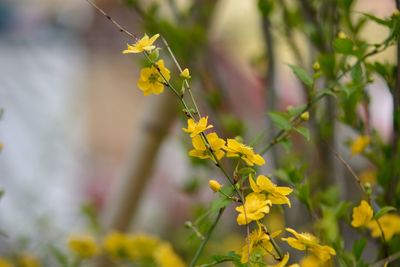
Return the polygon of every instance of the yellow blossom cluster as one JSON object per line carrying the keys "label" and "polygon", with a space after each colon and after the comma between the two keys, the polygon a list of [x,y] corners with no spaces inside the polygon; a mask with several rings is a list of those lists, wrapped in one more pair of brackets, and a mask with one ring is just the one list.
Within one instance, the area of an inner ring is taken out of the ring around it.
{"label": "yellow blossom cluster", "polygon": [[395,234],[400,234],[400,215],[393,213],[388,213],[383,215],[377,219],[373,219],[373,210],[367,201],[362,200],[359,206],[353,208],[352,219],[351,225],[356,228],[361,227],[366,227],[371,230],[371,236],[375,238],[380,238],[384,237],[385,241],[390,241]]}
{"label": "yellow blossom cluster", "polygon": [[101,252],[114,261],[140,262],[144,260],[150,260],[155,262],[159,267],[183,267],[185,265],[178,255],[174,251],[170,244],[155,237],[143,234],[127,234],[115,231],[112,231],[103,238],[102,244],[98,244],[93,236],[87,235],[71,235],[68,241],[68,247],[74,254],[82,259],[87,259],[96,256]]}
{"label": "yellow blossom cluster", "polygon": [[25,252],[18,254],[16,258],[15,257],[16,265],[14,265],[12,261],[6,258],[0,256],[0,267],[15,267],[13,266],[22,267],[38,267],[42,266],[38,258],[29,252]]}
{"label": "yellow blossom cluster", "polygon": [[290,246],[298,250],[303,251],[307,251],[313,253],[320,261],[324,262],[329,260],[332,256],[337,254],[334,249],[328,246],[324,245],[320,245],[318,238],[313,235],[309,233],[299,233],[294,230],[295,229],[287,228],[285,229],[295,237],[282,238],[282,240],[287,242]]}
{"label": "yellow blossom cluster", "polygon": [[189,156],[196,157],[203,159],[209,158],[213,160],[220,160],[225,155],[228,157],[236,157],[242,159],[248,166],[261,165],[265,164],[265,161],[261,155],[255,153],[251,147],[245,145],[234,139],[229,139],[225,140],[221,138],[214,132],[207,134],[203,134],[207,130],[213,128],[213,126],[208,124],[208,117],[202,117],[197,122],[190,117],[187,122],[187,128],[182,128],[182,130],[189,134],[192,139],[193,149],[189,151]]}
{"label": "yellow blossom cluster", "polygon": [[[276,261],[275,265],[265,265],[272,267],[279,267],[288,266],[289,253],[280,253],[276,246],[274,239],[281,231],[269,233],[261,220],[269,213],[273,205],[287,205],[291,208],[291,203],[288,196],[294,189],[276,185],[266,175],[259,175],[254,180],[252,174],[244,175],[240,181],[235,175],[231,180],[220,162],[224,157],[237,159],[237,168],[244,165],[255,174],[254,166],[261,166],[265,164],[264,158],[249,146],[234,138],[223,139],[219,137],[217,133],[210,130],[214,127],[208,123],[208,117],[201,117],[192,96],[193,103],[196,111],[192,111],[187,107],[184,97],[187,87],[190,76],[189,68],[182,69],[178,66],[182,80],[182,90],[178,92],[170,82],[170,71],[166,68],[163,59],[155,60],[158,56],[158,50],[154,43],[160,35],[157,34],[151,37],[146,35],[128,47],[122,53],[143,53],[151,63],[150,67],[142,68],[138,84],[139,89],[143,91],[144,95],[159,94],[163,92],[165,86],[173,91],[183,103],[187,117],[187,127],[181,129],[190,136],[193,148],[188,151],[189,156],[213,161],[223,172],[235,190],[235,196],[229,196],[222,189],[222,185],[215,180],[209,180],[209,186],[213,191],[241,204],[236,207],[237,215],[237,224],[249,226],[254,221],[258,227],[250,233],[242,250],[241,262],[253,266],[252,258],[255,254],[263,256],[267,254],[273,255]],[[140,240],[115,232],[107,236],[104,241],[103,248],[107,255],[114,259],[134,259],[142,257],[153,257],[162,266],[183,266],[182,261],[175,255],[171,246],[147,237]],[[320,262],[327,262],[337,252],[328,246],[320,245],[318,239],[312,235],[307,233],[298,234],[295,230],[287,228],[288,232],[292,233],[295,237],[282,238],[291,246],[299,250],[305,250],[313,253]],[[310,118],[308,112],[304,112],[301,116],[302,121],[306,121]],[[365,142],[357,147],[358,151],[363,151],[366,145]],[[298,267],[300,264],[293,264],[289,267]],[[140,256],[137,251],[140,246],[141,250]]]}

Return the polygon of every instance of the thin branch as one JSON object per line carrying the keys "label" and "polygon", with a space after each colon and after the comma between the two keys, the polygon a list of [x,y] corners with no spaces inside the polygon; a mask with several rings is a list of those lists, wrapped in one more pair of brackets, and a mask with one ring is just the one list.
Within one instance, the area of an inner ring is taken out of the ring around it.
{"label": "thin branch", "polygon": [[109,20],[118,28],[120,32],[124,33],[135,40],[136,41],[138,41],[138,37],[134,34],[130,32],[123,27],[116,21],[110,16],[102,9],[93,2],[90,0],[85,0],[102,14]]}
{"label": "thin branch", "polygon": [[398,253],[395,253],[391,255],[386,258],[379,261],[371,265],[370,267],[381,267],[385,265],[387,263],[393,262],[394,261],[400,258],[400,252],[396,252]]}
{"label": "thin branch", "polygon": [[225,209],[226,208],[221,208],[219,211],[217,216],[212,224],[208,230],[203,241],[202,241],[195,254],[189,266],[190,267],[196,266],[195,265],[196,263],[203,251],[212,234],[222,215]]}

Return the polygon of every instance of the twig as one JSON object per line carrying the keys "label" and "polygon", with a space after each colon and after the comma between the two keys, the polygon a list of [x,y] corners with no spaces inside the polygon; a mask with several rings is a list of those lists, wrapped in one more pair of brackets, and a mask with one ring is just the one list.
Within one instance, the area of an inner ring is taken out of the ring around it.
{"label": "twig", "polygon": [[138,37],[134,34],[130,32],[123,27],[110,16],[102,9],[93,2],[90,0],[85,0],[102,14],[109,20],[118,28],[120,32],[124,33],[135,40],[136,41],[138,41]]}
{"label": "twig", "polygon": [[371,265],[370,267],[381,267],[385,265],[387,263],[393,262],[394,261],[399,258],[400,258],[400,252],[396,252],[398,253],[395,253],[391,255],[386,258],[379,261]]}
{"label": "twig", "polygon": [[195,254],[189,266],[191,267],[195,266],[196,263],[203,251],[213,232],[213,231],[218,223],[225,209],[226,208],[221,208],[219,211],[217,216],[212,224],[208,230],[203,241],[202,241]]}

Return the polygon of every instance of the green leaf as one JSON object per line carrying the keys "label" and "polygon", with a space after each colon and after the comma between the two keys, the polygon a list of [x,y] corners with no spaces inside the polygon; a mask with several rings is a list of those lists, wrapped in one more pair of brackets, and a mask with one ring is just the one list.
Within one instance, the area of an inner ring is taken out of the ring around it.
{"label": "green leaf", "polygon": [[292,128],[292,124],[290,123],[289,119],[285,117],[282,113],[274,112],[268,112],[268,115],[274,124],[280,129],[286,130],[290,130]]}
{"label": "green leaf", "polygon": [[310,188],[308,183],[303,183],[305,184],[301,184],[296,187],[297,191],[297,196],[300,201],[308,207],[310,206],[310,198],[309,200],[310,192]]}
{"label": "green leaf", "polygon": [[391,26],[391,21],[389,20],[384,20],[370,14],[365,13],[361,13],[365,16],[371,20],[379,24],[384,26],[389,27]]}
{"label": "green leaf", "polygon": [[353,80],[353,82],[357,83],[361,83],[362,81],[362,77],[363,73],[362,71],[361,64],[359,63],[354,65],[351,71],[351,76]]}
{"label": "green leaf", "polygon": [[374,216],[374,219],[378,219],[387,213],[392,212],[390,211],[394,211],[398,210],[394,207],[390,206],[384,206],[386,207],[382,207]]}
{"label": "green leaf", "polygon": [[50,245],[50,250],[53,255],[56,259],[59,264],[63,267],[68,267],[69,265],[68,258],[61,250],[56,247],[52,245]]}
{"label": "green leaf", "polygon": [[214,261],[212,262],[207,264],[201,265],[198,267],[203,267],[214,266],[223,262],[231,262],[235,264],[235,266],[240,267],[244,267],[248,265],[244,264],[243,264],[239,261],[241,260],[241,256],[232,251],[225,255],[215,255],[210,258]]}
{"label": "green leaf", "polygon": [[308,141],[310,141],[310,132],[308,128],[306,127],[300,126],[296,128],[295,127],[295,131],[296,131],[300,134]]}
{"label": "green leaf", "polygon": [[293,144],[290,140],[286,139],[282,140],[279,142],[284,148],[287,152],[290,152],[292,148]]}
{"label": "green leaf", "polygon": [[250,174],[251,173],[255,173],[255,170],[253,168],[249,167],[244,167],[240,169],[239,169],[238,173],[244,175]]}
{"label": "green leaf", "polygon": [[291,107],[287,109],[287,113],[288,113],[290,117],[294,117],[301,114],[302,113],[303,113],[306,107],[306,105],[298,105],[300,106]]}
{"label": "green leaf", "polygon": [[314,82],[312,77],[311,76],[307,71],[300,67],[289,64],[289,66],[292,70],[293,72],[297,77],[299,79],[308,87],[310,87],[312,86]]}
{"label": "green leaf", "polygon": [[[229,205],[229,204],[233,201],[222,194],[218,194],[218,197],[211,202],[211,209],[210,207],[211,212],[218,212],[220,209],[225,207]],[[229,186],[227,185],[225,186],[224,186],[220,189],[224,194],[229,196],[233,193],[234,189],[233,186]]]}
{"label": "green leaf", "polygon": [[354,54],[353,45],[353,43],[351,39],[345,38],[336,38],[334,41],[334,48],[336,52],[349,55],[350,54]]}
{"label": "green leaf", "polygon": [[360,239],[355,241],[352,248],[353,253],[357,261],[359,260],[365,247],[367,243],[367,239],[366,238],[362,238]]}

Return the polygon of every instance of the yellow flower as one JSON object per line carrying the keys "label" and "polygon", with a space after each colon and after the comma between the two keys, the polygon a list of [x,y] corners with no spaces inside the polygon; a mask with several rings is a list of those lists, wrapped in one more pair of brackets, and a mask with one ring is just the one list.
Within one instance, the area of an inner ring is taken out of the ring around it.
{"label": "yellow flower", "polygon": [[352,222],[351,225],[356,228],[359,227],[363,226],[369,223],[371,220],[373,216],[373,211],[367,201],[363,200],[362,200],[359,206],[353,208],[352,218]]}
{"label": "yellow flower", "polygon": [[221,187],[222,187],[220,183],[218,181],[214,180],[209,180],[209,187],[215,192],[216,192],[220,191]]}
{"label": "yellow flower", "polygon": [[[155,95],[161,94],[164,90],[164,81],[165,83],[164,77],[168,82],[170,78],[170,72],[164,65],[164,61],[161,59],[155,63],[160,71],[154,66],[147,68],[143,68],[140,73],[140,77],[137,84],[140,90],[142,90],[145,96],[152,94],[157,94]],[[162,76],[160,75],[159,71],[161,72]]]}
{"label": "yellow flower", "polygon": [[253,221],[256,221],[261,219],[270,211],[270,207],[272,204],[270,200],[267,200],[264,194],[255,193],[251,193],[246,196],[244,205],[235,208],[240,213],[237,217],[237,223],[240,225],[245,225]]}
{"label": "yellow flower", "polygon": [[264,192],[268,193],[267,198],[267,199],[271,201],[272,204],[287,204],[291,206],[290,200],[285,196],[289,194],[294,190],[290,188],[278,186],[271,182],[269,178],[265,176],[261,175],[258,176],[256,181],[255,183],[251,175],[249,177],[250,185],[253,191],[257,193]]}
{"label": "yellow flower", "polygon": [[350,148],[351,150],[351,154],[354,155],[362,153],[365,149],[370,143],[370,137],[365,135],[360,135],[362,136],[359,136],[354,140],[353,141]]}
{"label": "yellow flower", "polygon": [[35,256],[30,253],[29,253],[26,252],[21,255],[20,255],[18,259],[19,267],[37,267],[41,266],[40,262],[39,261]]}
{"label": "yellow flower", "polygon": [[252,166],[255,164],[260,166],[264,164],[265,164],[265,160],[258,154],[255,153],[252,148],[241,143],[234,139],[227,139],[227,147],[226,149],[228,158],[229,157],[239,157],[244,161],[245,161],[247,165]]}
{"label": "yellow flower", "polygon": [[157,248],[160,244],[160,240],[157,238],[149,235],[143,234],[137,234],[133,235],[128,235],[128,239],[130,239],[132,249],[131,257],[132,259],[136,259],[147,258],[152,257]]}
{"label": "yellow flower", "polygon": [[364,171],[359,174],[359,177],[362,183],[362,184],[366,185],[364,184],[368,183],[373,186],[374,185],[376,184],[377,178],[377,174],[375,170],[374,170],[369,169]]}
{"label": "yellow flower", "polygon": [[197,123],[192,119],[188,119],[187,123],[188,125],[188,127],[186,128],[182,128],[182,130],[188,133],[190,133],[190,137],[192,138],[198,135],[208,129],[213,128],[213,125],[207,125],[208,123],[208,117],[209,116],[200,118],[199,122]]}
{"label": "yellow flower", "polygon": [[189,79],[191,78],[190,73],[188,68],[185,68],[180,74],[181,77],[185,79]]}
{"label": "yellow flower", "polygon": [[246,240],[246,244],[243,246],[242,250],[241,263],[247,263],[249,260],[249,251],[251,255],[253,250],[257,248],[261,248],[260,252],[263,256],[264,255],[268,252],[264,251],[266,250],[270,253],[273,249],[269,236],[263,231],[261,227],[258,227],[258,229],[252,231]]}
{"label": "yellow flower", "polygon": [[182,260],[174,251],[171,245],[167,243],[164,242],[157,248],[154,254],[155,259],[158,264],[158,266],[163,267],[182,267],[186,266],[184,262]]}
{"label": "yellow flower", "polygon": [[295,238],[291,237],[287,238],[282,238],[282,240],[287,242],[290,246],[298,250],[307,250],[311,252],[317,256],[321,261],[326,261],[330,259],[332,255],[337,255],[334,249],[328,246],[320,245],[318,238],[313,235],[309,233],[303,233],[299,234],[294,230],[290,228],[285,229],[296,237]]}
{"label": "yellow flower", "polygon": [[98,252],[98,248],[94,238],[92,236],[88,235],[71,235],[68,240],[68,246],[70,250],[78,256],[82,258],[88,258],[92,257]]}
{"label": "yellow flower", "polygon": [[134,53],[140,53],[145,51],[147,52],[152,50],[157,46],[153,45],[153,44],[160,35],[158,34],[156,34],[150,38],[145,33],[144,37],[143,37],[134,44],[132,45],[127,44],[127,49],[123,51],[123,54]]}
{"label": "yellow flower", "polygon": [[300,266],[303,267],[323,267],[323,266],[320,260],[315,256],[311,255],[306,255],[300,262]]}
{"label": "yellow flower", "polygon": [[129,236],[121,233],[119,232],[113,231],[106,236],[103,241],[103,248],[107,255],[114,259],[125,259],[132,258],[134,253],[135,248],[133,245],[131,240]]}
{"label": "yellow flower", "polygon": [[[396,214],[392,213],[388,213],[379,218],[378,220],[382,228],[386,241],[388,241],[392,239],[393,235],[398,234],[400,234],[400,216]],[[376,220],[371,220],[367,225],[367,226],[371,231],[371,233],[372,237],[376,238],[380,238],[381,236],[381,231],[378,224],[377,224]]]}
{"label": "yellow flower", "polygon": [[286,253],[280,262],[274,265],[270,265],[270,267],[282,267],[286,266],[287,263],[289,259],[289,253]]}
{"label": "yellow flower", "polygon": [[13,264],[5,258],[4,258],[0,256],[0,267],[13,267]]}
{"label": "yellow flower", "polygon": [[[196,135],[192,140],[192,142],[194,149],[193,149],[189,151],[189,155],[193,157],[197,157],[203,159],[210,158],[212,159],[211,153],[210,153],[200,135]],[[226,153],[222,150],[225,146],[225,142],[223,139],[219,138],[217,134],[215,133],[211,133],[206,135],[209,144],[211,149],[218,160],[220,160],[225,154]]]}

